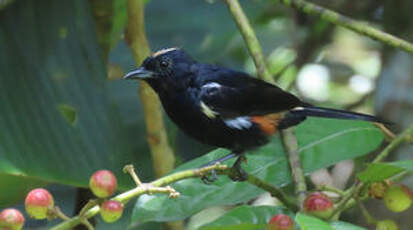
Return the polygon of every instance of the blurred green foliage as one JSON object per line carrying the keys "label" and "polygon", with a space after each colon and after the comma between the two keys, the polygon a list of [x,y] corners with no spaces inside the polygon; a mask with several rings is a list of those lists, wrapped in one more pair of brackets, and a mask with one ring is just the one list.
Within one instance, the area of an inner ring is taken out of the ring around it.
{"label": "blurred green foliage", "polygon": [[[0,1],[0,189],[0,208],[19,203],[29,189],[51,183],[61,184],[50,186],[63,209],[70,213],[73,207],[76,186],[86,187],[90,175],[97,169],[111,169],[117,176],[122,191],[133,186],[131,179],[120,171],[125,164],[133,163],[144,181],[153,179],[150,155],[146,140],[143,118],[137,95],[137,83],[118,81],[125,71],[135,68],[132,56],[123,38],[124,26],[126,22],[126,0],[75,0],[71,1],[51,0]],[[372,85],[382,70],[381,45],[346,30],[333,30],[332,26],[319,19],[313,19],[277,5],[272,0],[241,1],[268,58],[269,69],[279,80],[280,86],[289,89],[309,102],[337,107],[349,107],[372,112],[372,89],[360,93],[351,82],[357,74]],[[254,67],[243,42],[224,4],[219,1],[153,1],[148,1],[146,12],[146,26],[148,39],[153,49],[175,46],[182,47],[198,60],[244,70],[254,74]],[[177,200],[171,200],[164,196],[142,196],[135,205],[130,204],[122,221],[113,225],[102,224],[98,217],[98,229],[161,229],[157,224],[142,225],[143,222],[183,219],[207,207],[214,205],[245,203],[261,194],[263,191],[244,183],[231,183],[227,178],[220,178],[216,184],[208,186],[195,179],[180,181],[173,185],[183,196]],[[367,154],[377,148],[383,139],[379,131],[366,123],[310,119],[296,129],[306,174],[346,159],[353,159]],[[270,144],[248,155],[248,171],[277,186],[287,185],[290,181],[288,166],[278,136]],[[167,130],[175,151],[183,161],[203,155],[213,149],[187,138],[167,119]],[[255,224],[264,224],[271,215],[263,214],[278,208],[241,206],[204,228],[209,229],[224,222],[231,228],[241,220],[260,220]],[[312,71],[313,75],[302,75],[303,67],[309,63],[315,63],[328,71],[325,87],[327,97],[321,100],[296,84],[302,78],[312,79],[321,73]],[[187,163],[176,170],[194,167],[223,154],[225,150],[217,150]],[[363,6],[347,4],[337,1],[337,6],[343,5],[342,10],[350,12],[375,11],[381,6]],[[406,68],[410,65],[406,56],[400,55],[385,72],[388,76],[397,71],[400,63]],[[361,229],[345,223],[335,222],[325,229]],[[392,176],[394,171],[405,170],[406,165],[384,164]],[[373,164],[364,172],[365,178],[378,172]],[[28,224],[28,229],[39,229],[45,222]],[[391,93],[382,88],[386,95]]]}

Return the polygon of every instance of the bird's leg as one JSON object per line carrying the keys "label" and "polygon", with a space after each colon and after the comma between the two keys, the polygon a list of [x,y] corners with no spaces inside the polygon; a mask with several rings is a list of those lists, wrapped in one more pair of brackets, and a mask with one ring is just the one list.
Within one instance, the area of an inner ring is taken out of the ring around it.
{"label": "bird's leg", "polygon": [[[202,168],[214,165],[218,163],[221,163],[225,161],[233,158],[238,155],[236,152],[231,152],[230,154],[226,155],[225,156],[215,160],[213,160],[201,166],[201,168]],[[209,173],[211,173],[212,178],[211,178],[207,176],[202,176],[201,179],[205,184],[210,184],[217,180],[217,175],[215,170],[213,170]]]}
{"label": "bird's leg", "polygon": [[245,181],[248,179],[248,175],[246,171],[243,168],[242,170],[241,163],[244,161],[246,161],[246,157],[244,155],[240,155],[232,167],[231,174],[230,172],[229,177],[234,181]]}

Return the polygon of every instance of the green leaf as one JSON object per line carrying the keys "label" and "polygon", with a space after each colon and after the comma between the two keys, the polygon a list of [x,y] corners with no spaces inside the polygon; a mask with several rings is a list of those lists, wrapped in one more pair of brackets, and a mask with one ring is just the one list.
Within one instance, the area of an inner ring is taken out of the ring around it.
{"label": "green leaf", "polygon": [[31,189],[38,187],[42,187],[48,184],[39,179],[30,177],[14,176],[0,173],[0,186],[1,190],[0,195],[0,209],[13,205],[24,199],[24,198]]}
{"label": "green leaf", "polygon": [[[236,208],[227,213],[216,220],[199,228],[201,230],[222,230],[227,229],[248,230],[252,230],[265,229],[269,221],[274,215],[282,213],[285,214],[292,215],[292,213],[282,208],[273,206],[250,206],[244,205]],[[294,219],[294,217],[291,218]]]}
{"label": "green leaf", "polygon": [[299,212],[296,216],[295,220],[298,225],[299,225],[301,230],[335,230],[326,222],[325,222],[322,220],[315,217],[310,216],[300,213]]}
{"label": "green leaf", "polygon": [[[40,0],[17,1],[1,11],[0,18],[0,112],[0,174],[34,177],[44,181],[87,187],[89,175],[98,169],[110,169],[116,174],[121,188],[131,187],[131,179],[120,171],[124,165],[133,162],[140,172],[148,172],[151,166],[146,142],[142,116],[137,103],[136,85],[106,80],[106,68],[102,59],[96,37],[93,19],[88,2],[80,0],[68,1]],[[122,113],[114,97],[115,86],[124,94],[122,107],[128,108],[129,113]]]}
{"label": "green leaf", "polygon": [[[306,173],[331,165],[345,159],[349,159],[367,154],[379,146],[383,138],[380,130],[365,122],[340,121],[327,119],[309,119],[295,129],[300,148],[300,153],[304,169]],[[144,196],[138,199],[132,218],[132,222],[167,221],[183,219],[207,207],[218,205],[229,205],[247,201],[263,193],[263,191],[252,185],[242,182],[233,182],[224,176],[219,176],[217,181],[211,185],[205,185],[197,178],[180,181],[171,185],[182,194],[178,199],[171,200],[164,196]],[[246,155],[249,162],[242,167],[248,172],[276,186],[282,186],[292,182],[289,168],[280,139],[277,135],[270,143]],[[205,163],[230,153],[226,150],[218,149],[206,155],[186,163],[174,171],[198,167]],[[233,161],[228,161],[227,164],[231,165]]]}
{"label": "green leaf", "polygon": [[330,226],[335,230],[366,230],[366,229],[352,224],[340,221],[333,221],[335,222],[330,222]]}
{"label": "green leaf", "polygon": [[401,168],[408,171],[413,171],[413,160],[407,160],[403,161],[398,161],[387,163],[393,166]]}
{"label": "green leaf", "polygon": [[405,161],[401,161],[386,163],[373,163],[368,165],[368,167],[357,175],[359,179],[363,182],[378,182],[389,178],[397,174],[407,170],[408,171],[413,171],[413,160],[409,160]]}

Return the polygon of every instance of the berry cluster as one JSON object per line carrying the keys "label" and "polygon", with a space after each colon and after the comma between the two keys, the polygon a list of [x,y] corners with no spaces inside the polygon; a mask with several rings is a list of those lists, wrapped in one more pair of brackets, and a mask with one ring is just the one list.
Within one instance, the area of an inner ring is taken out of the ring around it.
{"label": "berry cluster", "polygon": [[[104,221],[110,223],[117,221],[122,216],[123,210],[123,204],[115,200],[102,200],[114,194],[117,188],[117,180],[113,173],[108,170],[99,170],[92,175],[89,182],[89,186],[92,191],[99,199],[98,199],[101,209],[101,216]],[[29,217],[36,219],[52,219],[64,215],[55,205],[54,199],[51,193],[47,190],[43,188],[37,188],[30,191],[25,198],[25,210]],[[18,209],[8,208],[0,212],[0,229],[9,230],[19,230],[23,227],[25,219],[23,215]]]}

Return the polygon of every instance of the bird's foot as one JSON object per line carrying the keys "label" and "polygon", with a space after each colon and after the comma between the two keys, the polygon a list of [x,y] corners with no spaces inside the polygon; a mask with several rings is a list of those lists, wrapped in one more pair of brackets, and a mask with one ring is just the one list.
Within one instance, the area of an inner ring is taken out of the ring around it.
{"label": "bird's foot", "polygon": [[[215,169],[212,169],[207,175],[203,175],[201,178],[201,179],[203,182],[203,183],[208,185],[211,184],[217,180],[217,174]],[[213,160],[201,166],[201,168],[209,167],[214,165],[218,163],[221,163],[217,160]]]}
{"label": "bird's foot", "polygon": [[246,157],[242,155],[236,160],[236,161],[233,166],[232,165],[231,171],[228,176],[229,176],[230,179],[234,181],[246,181],[248,178],[248,174],[241,166],[241,164],[244,160],[246,163]]}
{"label": "bird's foot", "polygon": [[[231,153],[221,158],[209,162],[201,166],[201,168],[204,168],[209,167],[222,162],[230,159],[238,155],[234,152]],[[206,184],[211,184],[217,180],[217,173],[215,169],[212,169],[209,173],[208,175],[203,175],[201,178],[202,181]]]}
{"label": "bird's foot", "polygon": [[203,183],[208,185],[211,184],[217,180],[217,174],[215,169],[211,170],[209,174],[211,175],[203,175],[201,178],[201,179],[203,182]]}

